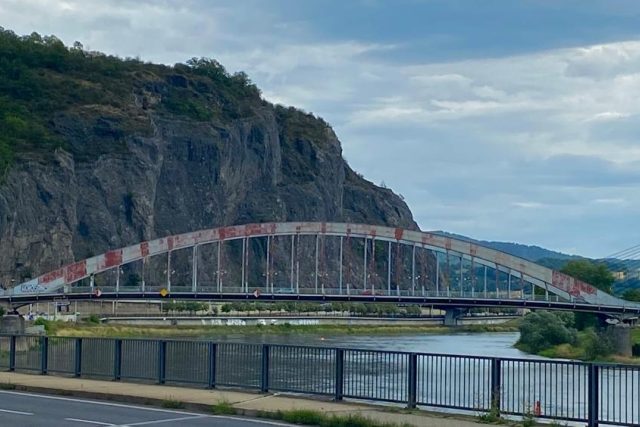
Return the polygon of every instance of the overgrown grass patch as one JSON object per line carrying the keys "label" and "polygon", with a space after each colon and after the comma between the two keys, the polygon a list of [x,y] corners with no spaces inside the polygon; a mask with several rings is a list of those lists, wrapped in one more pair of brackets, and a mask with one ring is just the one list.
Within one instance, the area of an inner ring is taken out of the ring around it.
{"label": "overgrown grass patch", "polygon": [[236,410],[228,401],[222,400],[215,404],[210,407],[210,412],[217,415],[234,415],[238,412]]}
{"label": "overgrown grass patch", "polygon": [[180,401],[171,399],[167,399],[169,400],[163,400],[161,404],[162,408],[173,409],[184,409],[185,407],[184,403]]}
{"label": "overgrown grass patch", "polygon": [[323,427],[409,427],[409,424],[401,424],[377,421],[367,417],[358,414],[338,415],[328,415],[319,411],[299,409],[298,410],[280,411],[272,413],[259,413],[261,417],[280,420],[294,424],[303,425],[309,425]]}

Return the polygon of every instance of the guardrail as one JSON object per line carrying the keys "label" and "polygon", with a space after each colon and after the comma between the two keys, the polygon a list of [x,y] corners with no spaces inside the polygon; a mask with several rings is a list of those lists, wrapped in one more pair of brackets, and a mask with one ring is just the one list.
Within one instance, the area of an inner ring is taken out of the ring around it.
{"label": "guardrail", "polygon": [[480,413],[489,412],[570,421],[587,422],[589,426],[608,425],[640,425],[640,366],[548,360],[501,358],[369,350],[346,348],[256,344],[219,343],[207,341],[9,336],[0,336],[0,368],[14,371],[154,382],[161,384],[170,383],[213,388],[218,386],[332,396],[337,401],[345,398],[400,403],[412,407],[446,408]]}

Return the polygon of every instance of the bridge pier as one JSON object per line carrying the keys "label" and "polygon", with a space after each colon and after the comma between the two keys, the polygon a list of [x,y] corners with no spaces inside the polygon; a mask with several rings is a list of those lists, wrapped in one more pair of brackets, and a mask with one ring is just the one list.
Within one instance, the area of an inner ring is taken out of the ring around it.
{"label": "bridge pier", "polygon": [[630,325],[624,323],[620,323],[608,327],[608,332],[611,338],[611,341],[613,345],[614,352],[619,355],[627,357],[632,357],[632,350],[631,329]]}
{"label": "bridge pier", "polygon": [[454,327],[458,325],[458,319],[467,313],[468,309],[458,308],[446,309],[444,321],[444,326]]}

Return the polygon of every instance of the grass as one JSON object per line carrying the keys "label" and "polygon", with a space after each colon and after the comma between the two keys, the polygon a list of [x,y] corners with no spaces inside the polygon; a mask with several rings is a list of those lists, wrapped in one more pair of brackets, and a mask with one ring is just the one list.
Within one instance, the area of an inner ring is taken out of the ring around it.
{"label": "grass", "polygon": [[167,400],[163,400],[161,404],[162,407],[168,409],[184,409],[185,407],[184,403],[180,401],[169,399]]}
{"label": "grass", "polygon": [[235,409],[228,401],[222,400],[224,401],[220,401],[216,404],[211,406],[210,408],[210,412],[216,415],[235,415],[237,411]]}
{"label": "grass", "polygon": [[480,423],[487,424],[504,424],[505,421],[500,417],[500,412],[494,405],[489,412],[478,415],[477,418]]}
{"label": "grass", "polygon": [[401,424],[377,421],[357,414],[343,415],[328,415],[320,411],[308,410],[290,410],[288,411],[278,411],[274,413],[264,413],[258,414],[264,418],[275,419],[299,425],[310,425],[322,427],[406,427],[410,424]]}
{"label": "grass", "polygon": [[517,327],[509,325],[475,325],[453,328],[441,326],[411,326],[401,325],[397,326],[345,325],[294,325],[250,326],[144,326],[88,323],[72,324],[60,322],[56,322],[55,327],[49,327],[49,335],[54,336],[81,337],[119,337],[123,338],[152,337],[198,337],[217,336],[227,334],[316,334],[377,335],[412,334],[416,333],[435,334],[490,332],[512,332],[517,331]]}
{"label": "grass", "polygon": [[11,383],[0,383],[0,390],[14,390],[16,389],[16,385]]}

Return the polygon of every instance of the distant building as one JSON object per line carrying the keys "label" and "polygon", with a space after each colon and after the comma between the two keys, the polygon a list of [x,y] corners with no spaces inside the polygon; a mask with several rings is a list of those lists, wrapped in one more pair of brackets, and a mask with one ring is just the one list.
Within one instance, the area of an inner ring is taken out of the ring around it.
{"label": "distant building", "polygon": [[627,275],[628,274],[624,271],[617,271],[612,273],[616,281],[617,280],[625,280]]}

